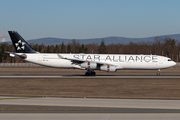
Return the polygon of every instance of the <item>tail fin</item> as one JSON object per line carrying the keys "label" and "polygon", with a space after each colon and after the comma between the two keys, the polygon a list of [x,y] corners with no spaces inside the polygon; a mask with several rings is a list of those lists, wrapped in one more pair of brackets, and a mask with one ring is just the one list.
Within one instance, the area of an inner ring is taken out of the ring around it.
{"label": "tail fin", "polygon": [[38,53],[36,51],[32,49],[28,43],[17,33],[19,32],[13,31],[8,31],[12,41],[14,47],[17,53]]}

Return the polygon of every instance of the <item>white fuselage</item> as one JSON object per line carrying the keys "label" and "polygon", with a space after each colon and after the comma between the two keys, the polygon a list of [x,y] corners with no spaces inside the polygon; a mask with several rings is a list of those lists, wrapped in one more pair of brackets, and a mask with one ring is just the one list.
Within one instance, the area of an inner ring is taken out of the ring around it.
{"label": "white fuselage", "polygon": [[[64,57],[65,58],[70,58],[80,60],[88,61],[98,63],[100,62],[101,63],[116,66],[117,71],[118,70],[123,69],[163,69],[171,67],[175,65],[176,63],[169,58],[163,56],[153,55],[137,55],[119,54],[60,54],[62,53],[54,54],[55,53],[51,54],[45,53],[46,54],[40,53],[25,53],[27,56],[26,60],[25,58],[24,60],[37,64],[51,67],[62,68],[70,68],[85,69],[81,67],[80,64],[73,63],[71,60],[63,59],[58,56],[58,54]],[[23,53],[15,53],[20,55]]]}

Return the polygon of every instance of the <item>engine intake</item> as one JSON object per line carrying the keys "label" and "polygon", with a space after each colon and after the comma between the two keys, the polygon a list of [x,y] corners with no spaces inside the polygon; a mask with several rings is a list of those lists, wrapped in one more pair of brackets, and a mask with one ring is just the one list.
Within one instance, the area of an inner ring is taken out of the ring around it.
{"label": "engine intake", "polygon": [[104,65],[100,67],[100,70],[110,72],[116,72],[116,66],[110,65]]}

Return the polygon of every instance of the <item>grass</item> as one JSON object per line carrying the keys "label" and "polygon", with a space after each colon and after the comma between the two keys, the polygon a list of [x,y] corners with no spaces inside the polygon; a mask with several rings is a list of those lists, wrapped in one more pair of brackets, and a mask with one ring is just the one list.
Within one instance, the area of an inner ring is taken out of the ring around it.
{"label": "grass", "polygon": [[[46,67],[42,68],[43,67],[35,68],[15,68],[3,67],[5,68],[0,68],[0,75],[84,75],[86,71],[85,70],[71,69],[65,69],[49,68]],[[95,71],[97,75],[156,75],[157,71],[158,70],[119,70],[116,72],[112,73],[108,73],[103,71],[97,71],[99,70]],[[180,67],[178,66],[173,67],[168,69],[161,70],[161,75],[180,75]]]}
{"label": "grass", "polygon": [[82,97],[91,98],[138,98],[159,99],[180,99],[180,80],[178,79],[0,79],[0,95],[7,96],[36,96],[40,97],[44,96],[53,97],[75,97],[84,98]]}
{"label": "grass", "polygon": [[[133,98],[168,99],[180,99],[180,79],[95,79],[97,78],[89,79],[75,79],[62,78],[58,79],[0,79],[0,95],[7,96],[36,96],[40,97],[44,96],[57,97],[78,97],[82,98],[84,97],[99,98]],[[85,71],[83,70],[79,70],[61,69],[41,67],[42,68],[0,68],[0,74],[3,75],[84,75]],[[157,70],[120,70],[114,73],[109,73],[101,71],[96,71],[97,75],[156,75]],[[171,68],[167,69],[161,71],[161,75],[180,75],[180,66],[176,66]]]}

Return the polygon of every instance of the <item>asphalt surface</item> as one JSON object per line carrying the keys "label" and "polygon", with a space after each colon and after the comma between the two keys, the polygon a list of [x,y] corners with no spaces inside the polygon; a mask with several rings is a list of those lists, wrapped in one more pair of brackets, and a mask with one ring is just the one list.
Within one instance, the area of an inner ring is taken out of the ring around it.
{"label": "asphalt surface", "polygon": [[[48,110],[38,111],[34,110],[30,111],[31,110],[15,111],[10,110],[8,111],[0,111],[0,113],[180,113],[180,109],[157,109],[141,108],[119,108],[103,107],[81,107],[65,106],[46,106],[30,105],[0,105],[0,107],[23,108],[36,108],[40,109],[41,108],[46,109]],[[49,110],[50,109],[52,110]]]}
{"label": "asphalt surface", "polygon": [[42,114],[42,113],[37,114],[31,113],[26,114],[26,113],[21,114],[15,113],[10,113],[3,114],[5,113],[1,114],[0,113],[0,118],[3,120],[179,120],[180,116],[180,114],[106,114],[108,113],[102,114],[84,114],[82,113],[78,114],[60,113],[61,114],[53,113],[46,113]]}
{"label": "asphalt surface", "polygon": [[154,79],[162,78],[160,79],[165,78],[180,78],[180,75],[163,75],[159,76],[151,75],[107,75],[103,76],[105,75],[99,76],[85,76],[81,75],[83,76],[75,75],[0,75],[0,78],[81,78],[85,79],[90,78],[156,78]]}
{"label": "asphalt surface", "polygon": [[110,99],[76,98],[56,98],[46,97],[42,98],[26,97],[12,97],[0,96],[0,108],[6,107],[13,108],[43,108],[48,110],[38,111],[34,110],[28,111],[21,110],[19,111],[12,111],[10,110],[6,111],[0,110],[0,118],[4,120],[17,120],[21,119],[26,120],[34,119],[43,120],[57,120],[61,119],[66,120],[90,120],[94,119],[113,120],[125,119],[130,120],[130,119],[137,120],[149,120],[147,119],[166,120],[172,119],[175,120],[179,120],[180,116],[180,100],[161,100],[139,99]]}
{"label": "asphalt surface", "polygon": [[[14,98],[1,98],[0,101],[0,107],[12,107],[33,108],[37,108],[58,109],[66,109],[66,111],[59,111],[57,112],[70,113],[120,113],[180,113],[180,100],[159,100],[139,99],[102,99],[82,98],[53,98],[49,97],[39,98],[16,98],[12,97]],[[23,111],[18,111],[21,112]]]}

